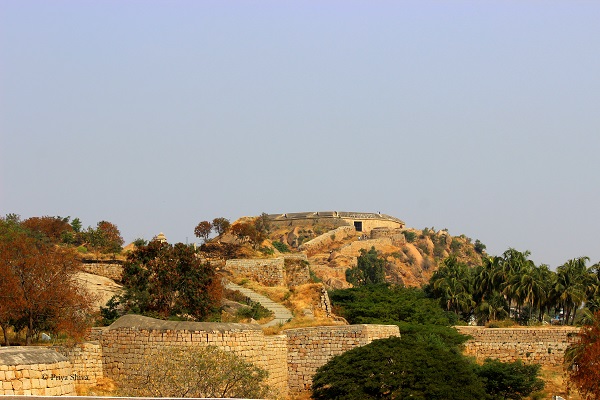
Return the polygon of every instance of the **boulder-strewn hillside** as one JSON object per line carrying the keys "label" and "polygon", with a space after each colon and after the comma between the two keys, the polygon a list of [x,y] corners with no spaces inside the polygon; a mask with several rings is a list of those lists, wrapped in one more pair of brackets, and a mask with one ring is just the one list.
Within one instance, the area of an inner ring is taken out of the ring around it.
{"label": "boulder-strewn hillside", "polygon": [[[345,271],[355,265],[362,249],[367,250],[373,247],[387,260],[386,277],[389,282],[411,286],[420,286],[427,282],[442,260],[451,255],[467,265],[479,265],[485,247],[477,241],[473,243],[466,235],[453,236],[446,230],[437,231],[433,228],[426,228],[422,230],[410,228],[375,228],[368,232],[357,232],[352,226],[324,219],[308,219],[287,224],[275,223],[269,224],[266,239],[258,246],[254,246],[256,256],[264,256],[271,252],[278,254],[277,248],[283,244],[293,252],[303,252],[307,254],[312,272],[328,286],[334,288],[348,287],[345,277]],[[220,242],[243,244],[244,241],[231,234],[227,234],[220,238]],[[251,218],[245,216],[231,225],[252,222]],[[244,253],[248,256],[252,246],[246,244],[242,246],[248,249]]]}

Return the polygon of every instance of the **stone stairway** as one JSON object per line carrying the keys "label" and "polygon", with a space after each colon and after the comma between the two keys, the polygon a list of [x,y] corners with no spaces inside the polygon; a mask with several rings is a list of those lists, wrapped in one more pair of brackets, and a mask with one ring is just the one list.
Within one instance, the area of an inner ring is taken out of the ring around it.
{"label": "stone stairway", "polygon": [[274,313],[274,319],[262,325],[263,327],[267,327],[285,323],[290,320],[293,316],[290,310],[283,306],[282,304],[275,302],[267,297],[260,294],[252,290],[230,282],[224,284],[227,289],[240,291],[251,300],[260,304]]}

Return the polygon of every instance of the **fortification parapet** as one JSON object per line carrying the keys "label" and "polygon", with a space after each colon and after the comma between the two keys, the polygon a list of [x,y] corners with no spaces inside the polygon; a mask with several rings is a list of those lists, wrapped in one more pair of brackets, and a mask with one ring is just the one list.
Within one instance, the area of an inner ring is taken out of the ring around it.
{"label": "fortification parapet", "polygon": [[0,395],[24,395],[51,396],[76,395],[74,384],[77,380],[78,376],[73,375],[71,364],[65,357],[50,348],[34,347],[6,347],[0,349]]}
{"label": "fortification parapet", "polygon": [[481,327],[457,326],[456,329],[461,333],[473,337],[465,345],[465,351],[467,355],[475,356],[479,362],[489,358],[497,359],[504,362],[512,362],[519,359],[525,362],[546,365],[562,365],[564,358],[564,353],[568,346],[576,341],[579,328],[573,327],[489,328]]}

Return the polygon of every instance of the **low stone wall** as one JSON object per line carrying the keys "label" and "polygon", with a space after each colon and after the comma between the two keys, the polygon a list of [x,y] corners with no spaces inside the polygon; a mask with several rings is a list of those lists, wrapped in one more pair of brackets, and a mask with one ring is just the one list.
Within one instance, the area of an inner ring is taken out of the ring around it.
{"label": "low stone wall", "polygon": [[465,354],[475,356],[479,362],[489,358],[497,359],[504,362],[512,362],[519,359],[528,363],[536,363],[544,365],[559,365],[563,363],[565,349],[577,339],[575,335],[579,332],[579,328],[571,327],[500,328],[471,327],[467,326],[457,326],[456,329],[461,333],[473,337],[465,345]]}
{"label": "low stone wall", "polygon": [[312,378],[318,368],[327,363],[330,359],[351,349],[369,344],[374,340],[394,336],[400,336],[399,327],[394,325],[346,325],[344,326],[329,326],[289,329],[284,332],[287,337],[287,360],[290,392],[299,392],[309,390],[312,384]]}
{"label": "low stone wall", "polygon": [[333,243],[337,242],[341,242],[350,237],[354,236],[356,232],[355,228],[352,226],[342,226],[331,231],[325,233],[301,245],[299,249],[306,252],[309,256],[317,253],[321,250],[332,245]]}
{"label": "low stone wall", "polygon": [[123,273],[123,268],[121,264],[97,263],[82,263],[81,269],[86,272],[96,275],[103,276],[107,278],[111,279],[117,282],[121,282],[122,277]]}
{"label": "low stone wall", "polygon": [[131,375],[135,375],[140,370],[146,356],[154,349],[179,346],[207,346],[212,345],[227,351],[231,351],[246,360],[269,372],[268,384],[282,397],[286,396],[288,391],[287,386],[288,377],[287,373],[286,342],[283,336],[266,337],[258,325],[245,324],[185,322],[165,321],[134,315],[125,315],[103,332],[101,340],[105,375],[119,383]]}
{"label": "low stone wall", "polygon": [[283,256],[278,258],[266,259],[235,259],[227,260],[224,268],[235,276],[241,276],[246,277],[267,286],[285,286],[285,273],[284,260]]}
{"label": "low stone wall", "polygon": [[0,349],[0,395],[30,395],[49,396],[76,395],[74,384],[80,377],[74,375],[69,361],[62,355],[50,348],[40,347],[6,347]]}
{"label": "low stone wall", "polygon": [[300,258],[285,258],[284,264],[285,266],[285,281],[288,286],[296,286],[308,283],[310,280],[310,274],[309,265],[308,261],[304,260]]}
{"label": "low stone wall", "polygon": [[103,377],[102,348],[98,341],[86,342],[69,347],[61,346],[54,347],[55,350],[67,358],[67,360],[71,363],[72,373],[80,378],[75,381],[76,386],[95,386],[97,383],[97,379]]}
{"label": "low stone wall", "polygon": [[384,238],[373,239],[369,239],[356,241],[349,244],[340,249],[339,254],[346,256],[355,256],[355,257],[360,255],[360,250],[364,250],[369,251],[373,247],[377,248],[379,246],[392,246],[392,239],[388,237],[382,237]]}

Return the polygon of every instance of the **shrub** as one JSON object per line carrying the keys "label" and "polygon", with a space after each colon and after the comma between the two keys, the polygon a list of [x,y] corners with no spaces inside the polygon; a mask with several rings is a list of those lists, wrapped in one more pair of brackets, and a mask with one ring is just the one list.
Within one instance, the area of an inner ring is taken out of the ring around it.
{"label": "shrub", "polygon": [[404,235],[406,240],[408,243],[412,243],[417,239],[417,235],[415,232],[411,231],[404,231]]}
{"label": "shrub", "polygon": [[266,398],[269,394],[269,389],[265,382],[268,373],[252,364],[244,361],[233,353],[221,350],[213,346],[206,347],[171,347],[153,350],[145,356],[136,374],[131,374],[121,387],[119,393],[126,396],[147,397],[208,397],[222,398],[227,397],[250,398]]}
{"label": "shrub", "polygon": [[477,375],[483,380],[487,393],[491,399],[511,399],[518,400],[528,396],[532,393],[544,389],[544,383],[538,376],[541,365],[537,364],[524,364],[519,360],[515,362],[505,363],[495,360],[487,359],[483,365],[478,368]]}
{"label": "shrub", "polygon": [[273,248],[274,246],[278,251],[282,253],[286,253],[290,252],[288,245],[280,241],[275,241],[271,244],[273,244]]}
{"label": "shrub", "polygon": [[273,315],[272,311],[269,310],[257,302],[250,302],[249,307],[245,307],[237,311],[237,315],[242,318],[251,318],[257,320],[268,317]]}

